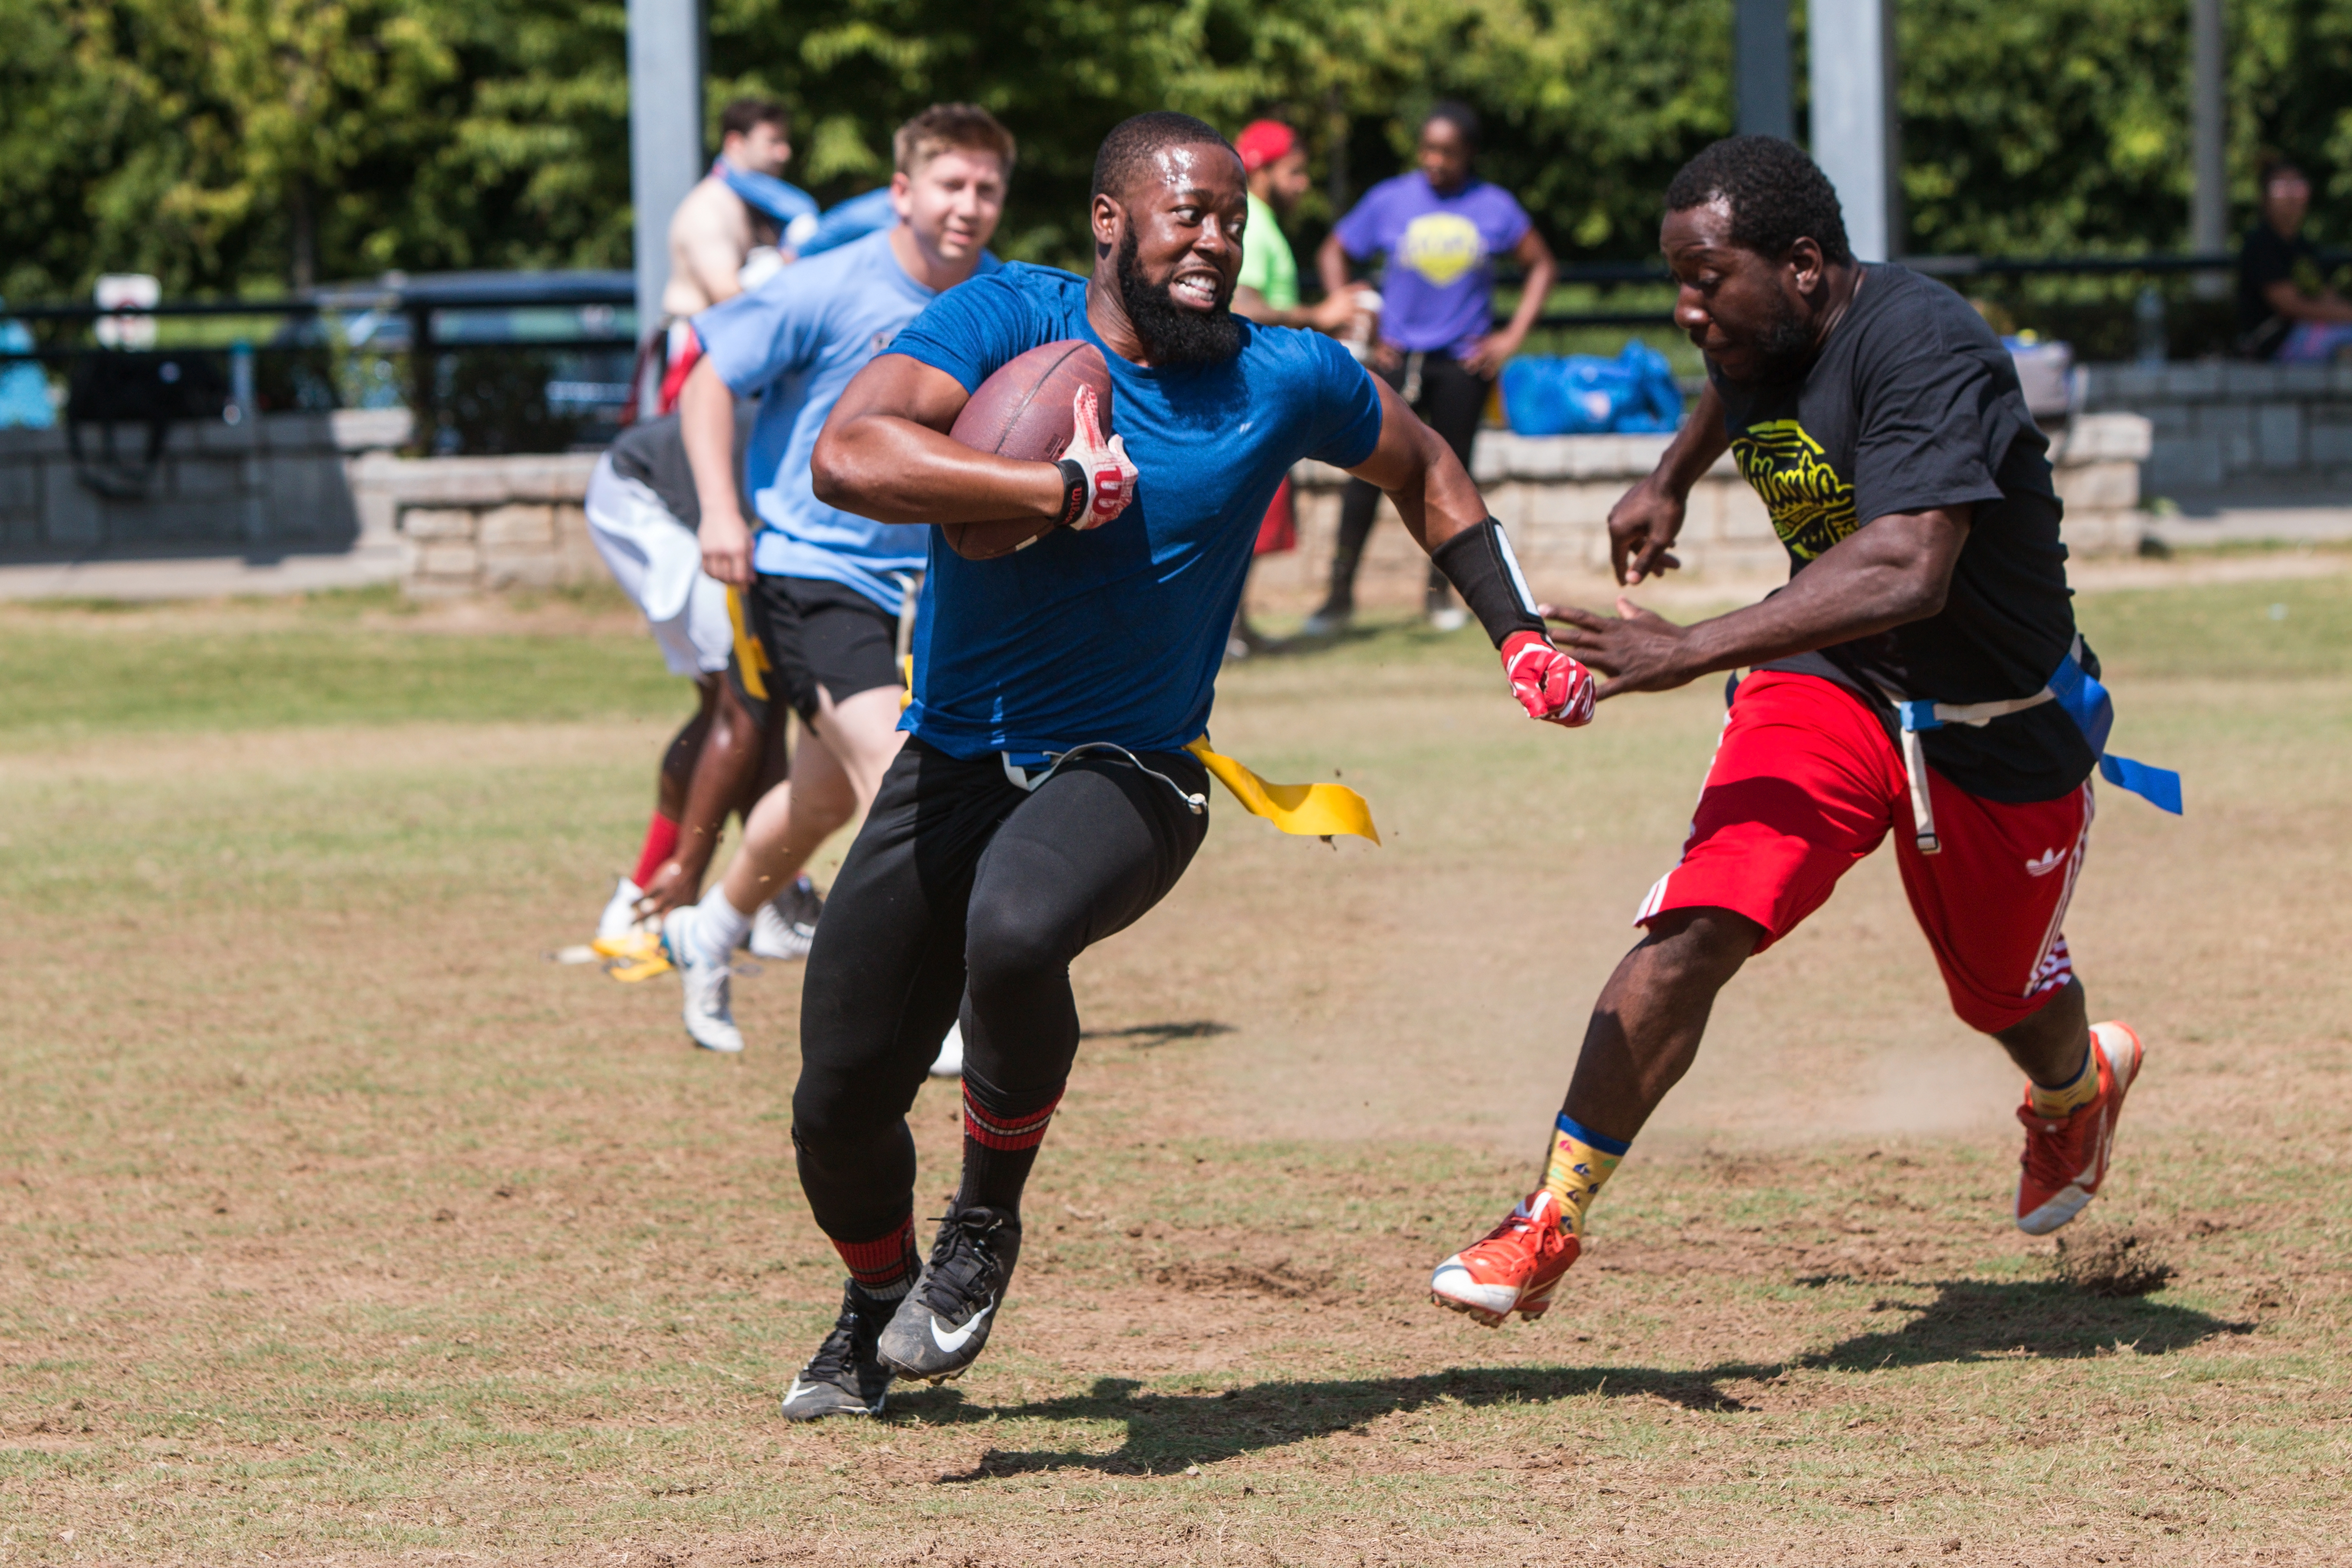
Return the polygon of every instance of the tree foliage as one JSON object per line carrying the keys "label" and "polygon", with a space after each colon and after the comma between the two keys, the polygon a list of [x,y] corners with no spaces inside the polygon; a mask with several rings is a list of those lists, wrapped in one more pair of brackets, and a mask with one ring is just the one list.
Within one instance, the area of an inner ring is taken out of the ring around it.
{"label": "tree foliage", "polygon": [[[100,270],[154,270],[172,290],[271,291],[289,281],[467,267],[626,265],[630,240],[624,5],[613,0],[0,0],[0,289],[16,298],[79,294]],[[1091,151],[1109,124],[1143,107],[1182,108],[1229,128],[1267,110],[1291,119],[1338,189],[1318,189],[1303,217],[1311,237],[1332,218],[1331,201],[1402,167],[1418,112],[1441,95],[1471,101],[1487,120],[1485,172],[1518,194],[1569,258],[1639,258],[1654,247],[1657,195],[1678,162],[1730,128],[1730,0],[709,0],[709,115],[739,90],[774,92],[797,110],[795,178],[834,199],[884,177],[891,126],[934,99],[980,100],[1013,127],[1024,152],[1000,248],[1009,255],[1077,261]],[[1984,252],[2169,248],[2184,241],[2188,196],[2188,0],[1900,0],[1905,185],[1913,249]],[[2320,188],[2319,233],[2352,201],[2352,10],[2340,0],[2231,0],[2231,165],[2242,197],[2262,149],[2282,147],[2308,161]]]}

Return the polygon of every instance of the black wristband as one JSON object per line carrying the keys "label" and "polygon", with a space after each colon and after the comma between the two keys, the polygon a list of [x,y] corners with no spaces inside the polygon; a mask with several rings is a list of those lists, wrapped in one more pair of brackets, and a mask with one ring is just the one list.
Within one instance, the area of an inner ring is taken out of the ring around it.
{"label": "black wristband", "polygon": [[1059,522],[1063,527],[1075,523],[1086,510],[1089,499],[1087,470],[1083,465],[1074,459],[1065,458],[1057,460],[1056,465],[1063,477],[1065,487],[1065,500]]}
{"label": "black wristband", "polygon": [[1546,632],[1500,524],[1490,517],[1479,524],[1457,534],[1432,552],[1432,562],[1454,587],[1498,649],[1511,635],[1523,631]]}

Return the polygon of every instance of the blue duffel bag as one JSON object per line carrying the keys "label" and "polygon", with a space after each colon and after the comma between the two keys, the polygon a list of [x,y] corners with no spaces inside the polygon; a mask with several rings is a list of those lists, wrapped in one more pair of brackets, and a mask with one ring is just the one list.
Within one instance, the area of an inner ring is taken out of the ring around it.
{"label": "blue duffel bag", "polygon": [[1638,340],[1630,340],[1615,360],[1588,355],[1520,357],[1513,359],[1502,372],[1501,389],[1506,416],[1513,432],[1526,436],[1672,432],[1678,428],[1683,412],[1681,393],[1664,356]]}

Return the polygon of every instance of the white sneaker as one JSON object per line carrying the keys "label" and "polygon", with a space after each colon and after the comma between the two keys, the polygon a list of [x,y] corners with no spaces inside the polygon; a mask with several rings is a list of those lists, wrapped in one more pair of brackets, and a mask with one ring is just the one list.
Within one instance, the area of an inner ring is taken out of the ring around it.
{"label": "white sneaker", "polygon": [[963,1043],[959,1024],[951,1026],[943,1040],[938,1056],[929,1069],[929,1076],[936,1078],[961,1078],[963,1067]]}
{"label": "white sneaker", "polygon": [[1429,622],[1433,630],[1441,634],[1449,634],[1460,630],[1468,624],[1468,612],[1461,606],[1446,606],[1429,612]]}
{"label": "white sneaker", "polygon": [[644,890],[625,875],[618,879],[616,888],[598,921],[596,937],[600,940],[614,940],[627,935],[640,928],[635,906],[645,896]]}
{"label": "white sneaker", "polygon": [[698,1047],[729,1054],[740,1053],[744,1048],[743,1037],[731,1015],[731,971],[726,963],[709,964],[697,962],[697,945],[693,940],[697,906],[688,905],[672,911],[664,926],[663,942],[680,977],[683,996],[682,1017],[688,1037]]}
{"label": "white sneaker", "polygon": [[824,901],[808,878],[803,875],[791,888],[757,908],[747,939],[748,950],[756,957],[777,961],[801,960],[808,955]]}

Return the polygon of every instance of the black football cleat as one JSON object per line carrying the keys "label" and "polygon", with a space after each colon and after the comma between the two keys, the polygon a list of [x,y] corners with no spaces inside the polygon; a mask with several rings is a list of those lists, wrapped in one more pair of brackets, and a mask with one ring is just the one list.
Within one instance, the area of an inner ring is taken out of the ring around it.
{"label": "black football cleat", "polygon": [[1020,1247],[1021,1227],[1018,1218],[999,1209],[957,1208],[943,1218],[931,1255],[918,1280],[881,1334],[877,1351],[881,1365],[898,1376],[934,1383],[958,1376],[975,1361],[987,1342]]}
{"label": "black football cleat", "polygon": [[853,1281],[845,1286],[841,1315],[809,1363],[795,1376],[781,1405],[784,1418],[800,1423],[835,1415],[880,1416],[893,1375],[877,1358],[876,1346],[894,1303],[867,1297]]}

